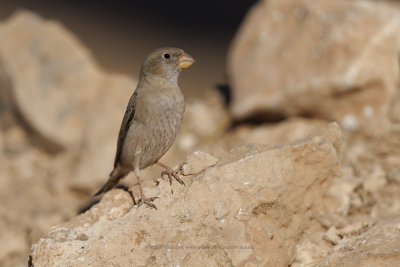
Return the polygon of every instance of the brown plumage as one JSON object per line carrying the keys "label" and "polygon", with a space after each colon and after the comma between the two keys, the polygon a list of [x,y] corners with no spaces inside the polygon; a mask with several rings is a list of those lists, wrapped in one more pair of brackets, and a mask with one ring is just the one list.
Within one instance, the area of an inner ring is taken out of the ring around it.
{"label": "brown plumage", "polygon": [[157,163],[167,170],[163,173],[169,175],[169,178],[173,177],[183,183],[170,168],[157,162],[168,150],[172,144],[180,127],[185,107],[184,97],[182,92],[178,85],[178,77],[182,69],[190,66],[195,62],[192,57],[179,48],[161,48],[150,54],[146,59],[141,68],[139,82],[136,89],[130,99],[123,119],[118,138],[117,149],[114,164],[114,168],[107,182],[96,194],[96,196],[109,190],[116,186],[120,179],[126,176],[130,171],[134,171],[137,177],[142,202],[155,207],[151,202],[154,198],[147,199],[143,193],[140,176],[140,170]]}

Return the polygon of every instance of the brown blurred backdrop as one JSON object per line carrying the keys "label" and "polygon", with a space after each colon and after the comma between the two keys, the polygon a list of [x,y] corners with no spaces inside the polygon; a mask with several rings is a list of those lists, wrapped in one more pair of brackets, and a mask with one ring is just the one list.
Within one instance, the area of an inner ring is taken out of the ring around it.
{"label": "brown blurred backdrop", "polygon": [[123,73],[137,78],[142,61],[149,52],[156,48],[164,46],[174,46],[181,47],[195,58],[197,62],[191,70],[181,76],[180,82],[187,97],[201,96],[205,89],[214,87],[218,83],[225,82],[225,59],[228,46],[244,15],[250,6],[257,1],[246,1],[213,1],[209,0],[197,1],[160,1],[126,1],[122,0],[114,1],[57,1],[43,0],[39,1],[19,0],[2,0],[0,4],[0,19],[4,20],[19,8],[26,8],[31,9],[43,17],[59,21],[80,38],[83,43],[90,49],[101,66],[108,71]]}

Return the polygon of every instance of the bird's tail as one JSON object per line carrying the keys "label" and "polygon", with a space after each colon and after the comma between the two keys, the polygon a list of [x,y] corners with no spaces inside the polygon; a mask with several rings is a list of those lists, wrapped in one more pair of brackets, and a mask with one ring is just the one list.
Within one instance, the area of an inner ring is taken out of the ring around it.
{"label": "bird's tail", "polygon": [[127,171],[123,171],[118,165],[110,174],[108,181],[103,185],[103,187],[93,196],[97,196],[106,192],[110,190],[115,187],[118,183],[120,179],[124,178],[128,173]]}

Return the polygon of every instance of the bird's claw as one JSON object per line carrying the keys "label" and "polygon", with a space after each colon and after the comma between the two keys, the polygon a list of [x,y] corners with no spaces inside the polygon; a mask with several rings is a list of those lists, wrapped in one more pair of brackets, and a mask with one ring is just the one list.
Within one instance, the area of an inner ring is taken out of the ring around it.
{"label": "bird's claw", "polygon": [[140,199],[140,201],[139,205],[144,204],[148,205],[148,206],[157,210],[157,208],[152,202],[156,199],[158,199],[158,197],[153,197],[149,198],[143,197]]}
{"label": "bird's claw", "polygon": [[164,176],[164,175],[168,176],[171,187],[172,185],[172,177],[182,185],[186,186],[182,179],[177,175],[182,172],[182,165],[181,165],[175,170],[171,169],[167,169],[167,170],[161,172],[161,175]]}

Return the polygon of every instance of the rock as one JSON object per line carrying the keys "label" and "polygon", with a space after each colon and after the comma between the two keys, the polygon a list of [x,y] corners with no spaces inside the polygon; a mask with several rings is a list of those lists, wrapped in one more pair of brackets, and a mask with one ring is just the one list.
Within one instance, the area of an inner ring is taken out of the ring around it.
{"label": "rock", "polygon": [[334,245],[336,245],[341,238],[339,237],[337,229],[334,227],[330,227],[328,231],[327,231],[323,237],[326,241],[330,242]]}
{"label": "rock", "polygon": [[399,229],[400,221],[400,217],[396,217],[389,219],[387,219],[377,225],[364,233],[358,236],[343,240],[340,243],[318,266],[386,266],[397,266],[400,261],[400,252],[398,248],[400,247],[400,233]]}
{"label": "rock", "polygon": [[[343,227],[348,224],[348,220],[346,216],[339,213],[339,214],[335,211],[327,210],[325,210],[319,214],[317,218],[318,221],[321,225],[322,226],[326,228],[330,228],[332,227],[339,228]],[[335,203],[331,203],[328,208],[334,207]],[[327,204],[326,201],[325,199],[324,203]]]}
{"label": "rock", "polygon": [[70,181],[71,187],[75,190],[85,191],[92,195],[108,179],[108,175],[112,169],[116,150],[118,134],[128,101],[136,86],[136,81],[128,77],[121,75],[108,75],[104,77],[104,82],[99,88],[100,93],[96,105],[92,106],[93,110],[88,114],[89,120],[83,134],[83,148],[79,152],[79,161],[76,168],[71,175]]}
{"label": "rock", "polygon": [[340,228],[337,232],[338,235],[343,237],[348,236],[360,235],[362,231],[366,229],[369,226],[371,226],[367,223],[359,222],[355,222],[355,223],[347,225],[341,229]]}
{"label": "rock", "polygon": [[399,79],[398,62],[398,52],[400,31],[399,8],[374,1],[367,1],[261,0],[250,11],[243,22],[231,46],[228,56],[228,70],[233,90],[232,112],[235,119],[240,120],[251,117],[267,117],[272,114],[282,114],[279,116],[303,115],[337,121],[345,130],[352,131],[358,130],[366,134],[381,135],[387,133],[391,119],[392,110],[396,105],[391,102],[397,94],[397,83]]}
{"label": "rock", "polygon": [[363,186],[365,191],[371,193],[375,193],[383,188],[386,184],[386,176],[385,172],[380,165],[377,165],[369,175],[363,182]]}
{"label": "rock", "polygon": [[0,125],[3,129],[4,128],[8,126],[12,120],[12,111],[11,104],[10,93],[12,90],[12,86],[11,81],[3,65],[1,57],[0,58]]}
{"label": "rock", "polygon": [[70,189],[82,192],[89,192],[105,181],[112,168],[116,147],[116,142],[120,126],[127,103],[138,82],[126,76],[105,73],[100,69],[90,53],[70,32],[57,22],[45,20],[30,11],[19,11],[6,21],[0,25],[0,34],[9,40],[0,44],[0,51],[1,63],[12,83],[12,89],[2,93],[12,100],[13,105],[12,109],[16,110],[28,128],[29,136],[33,133],[41,137],[45,144],[39,144],[46,147],[51,145],[69,150],[77,158],[77,168],[70,169]]}
{"label": "rock", "polygon": [[[0,261],[2,266],[17,266],[26,265],[26,258],[29,253],[30,246],[50,230],[52,225],[57,225],[74,216],[79,205],[78,203],[85,199],[84,197],[78,198],[70,194],[66,189],[67,180],[61,180],[58,172],[65,169],[58,168],[56,162],[45,153],[31,148],[27,148],[23,151],[19,150],[6,150],[4,156],[0,156],[0,211],[1,215],[0,222],[0,226],[3,230],[0,234]],[[15,130],[6,133],[5,137],[11,139],[8,137]]]}
{"label": "rock", "polygon": [[[310,242],[306,242],[308,243],[303,243],[301,247],[299,248],[298,249],[298,253],[296,257],[296,261],[303,262],[311,262],[313,263],[312,259],[316,257],[318,258],[323,256],[325,255],[320,256],[321,252],[321,247],[314,244]],[[304,266],[305,265],[299,264],[297,263],[299,262],[295,262],[289,266],[298,267]]]}
{"label": "rock", "polygon": [[113,190],[106,194],[101,202],[85,213],[66,223],[57,226],[46,237],[39,240],[32,248],[32,263],[36,266],[50,265],[55,266],[118,265],[122,266],[159,265],[211,266],[220,265],[253,265],[286,266],[293,261],[296,244],[311,217],[316,215],[321,207],[320,203],[324,192],[332,179],[340,174],[339,156],[335,145],[341,142],[341,132],[335,124],[328,126],[321,136],[291,145],[282,146],[271,149],[266,146],[249,145],[235,149],[218,158],[218,164],[194,176],[183,177],[187,188],[173,182],[174,194],[171,194],[169,182],[160,179],[158,186],[152,189],[144,188],[147,197],[158,196],[154,203],[158,210],[144,206],[129,208],[133,205],[128,193],[121,190]]}
{"label": "rock", "polygon": [[0,130],[0,160],[3,156],[4,148],[4,139],[3,134]]}
{"label": "rock", "polygon": [[14,153],[18,153],[23,151],[26,150],[29,145],[27,133],[23,130],[23,128],[17,125],[13,125],[4,130],[3,137],[4,143],[3,147],[7,152]]}
{"label": "rock", "polygon": [[[87,49],[73,35],[57,22],[45,20],[31,12],[21,11],[16,13],[10,18],[0,23],[0,33],[6,42],[0,42],[0,171],[0,227],[7,230],[0,234],[0,266],[17,266],[26,265],[26,257],[32,244],[49,231],[53,225],[57,225],[70,219],[92,200],[93,192],[103,184],[112,168],[118,132],[127,103],[136,85],[136,81],[126,76],[105,73],[98,66]],[[64,148],[54,156],[54,148]],[[85,239],[81,234],[77,240]]]}
{"label": "rock", "polygon": [[335,203],[334,208],[330,213],[334,212],[343,216],[348,215],[352,202],[351,203],[354,193],[355,188],[360,185],[361,181],[353,178],[354,177],[345,178],[341,177],[333,181],[331,186],[328,190],[326,197],[330,200],[330,204]]}
{"label": "rock", "polygon": [[98,96],[98,91],[103,81],[103,74],[94,61],[89,51],[67,30],[58,22],[44,20],[32,12],[26,11],[18,11],[10,18],[0,24],[0,34],[5,41],[0,43],[0,56],[2,60],[2,64],[12,83],[12,91],[8,93],[14,107],[30,129],[48,143],[52,143],[57,147],[65,148],[80,145],[88,118],[87,115],[96,103]]}
{"label": "rock", "polygon": [[396,155],[398,154],[394,155],[389,155],[386,157],[385,168],[384,168],[387,175],[388,181],[393,182],[400,183],[400,155]]}
{"label": "rock", "polygon": [[197,174],[202,171],[208,168],[217,164],[218,159],[215,157],[207,153],[200,151],[195,151],[194,153],[188,156],[185,163],[182,167],[182,171],[184,175],[190,175]]}
{"label": "rock", "polygon": [[333,246],[331,242],[326,240],[326,229],[322,227],[316,220],[311,220],[309,225],[304,231],[303,229],[303,234],[296,247],[296,257],[295,261],[290,266],[296,267],[307,266],[308,264],[312,266],[313,265],[322,259],[331,251]]}
{"label": "rock", "polygon": [[275,146],[283,144],[293,143],[308,139],[312,136],[321,134],[321,129],[324,129],[328,123],[325,121],[314,119],[292,118],[277,124],[252,126],[248,125],[240,125],[235,128],[223,136],[219,141],[218,146],[224,147],[229,150],[234,147],[250,143],[264,144],[271,146]]}
{"label": "rock", "polygon": [[206,143],[217,140],[219,138],[225,133],[230,125],[230,118],[221,96],[217,91],[207,90],[204,99],[188,99],[181,128],[176,140],[177,148],[187,154],[193,152],[193,150]]}

